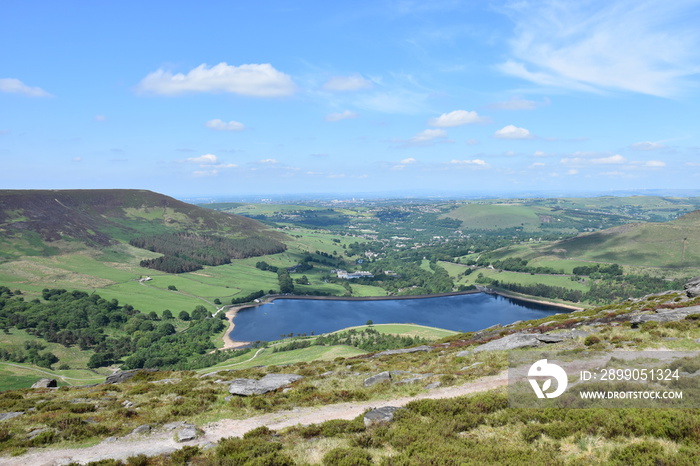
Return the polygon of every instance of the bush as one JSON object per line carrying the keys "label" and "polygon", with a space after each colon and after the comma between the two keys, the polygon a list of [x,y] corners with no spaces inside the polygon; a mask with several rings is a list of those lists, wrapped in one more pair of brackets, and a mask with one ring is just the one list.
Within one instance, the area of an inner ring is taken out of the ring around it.
{"label": "bush", "polygon": [[584,340],[584,344],[587,346],[591,346],[593,345],[601,342],[600,338],[594,335],[588,335]]}
{"label": "bush", "polygon": [[368,452],[360,448],[354,447],[349,448],[337,448],[330,451],[323,457],[323,464],[327,466],[372,466],[371,456]]}

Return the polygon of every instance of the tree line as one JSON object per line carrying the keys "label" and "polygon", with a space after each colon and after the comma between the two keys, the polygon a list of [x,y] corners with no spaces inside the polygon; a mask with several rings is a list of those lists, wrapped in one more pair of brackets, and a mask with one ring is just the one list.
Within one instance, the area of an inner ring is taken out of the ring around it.
{"label": "tree line", "polygon": [[228,264],[231,260],[279,253],[286,250],[286,245],[274,239],[259,235],[242,238],[229,238],[213,235],[190,232],[177,232],[136,238],[129,241],[132,246],[163,254],[163,257],[141,261],[141,266],[151,268],[170,273],[181,273],[201,269],[203,265],[214,266]]}

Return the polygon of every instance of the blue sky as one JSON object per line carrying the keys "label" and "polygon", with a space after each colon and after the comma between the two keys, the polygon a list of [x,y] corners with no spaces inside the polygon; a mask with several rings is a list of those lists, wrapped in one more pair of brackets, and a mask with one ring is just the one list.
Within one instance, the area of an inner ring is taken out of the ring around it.
{"label": "blue sky", "polygon": [[142,188],[177,196],[201,196],[288,193],[543,191],[601,191],[629,189],[696,189],[700,183],[700,1],[481,1],[267,1],[263,2],[105,1],[101,2],[6,0],[0,15],[0,183],[2,188]]}

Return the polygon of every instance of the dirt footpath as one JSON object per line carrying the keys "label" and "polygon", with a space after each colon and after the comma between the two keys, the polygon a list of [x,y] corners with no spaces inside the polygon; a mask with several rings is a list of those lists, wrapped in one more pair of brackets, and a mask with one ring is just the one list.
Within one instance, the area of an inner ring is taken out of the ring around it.
{"label": "dirt footpath", "polygon": [[202,427],[204,434],[191,441],[179,443],[174,440],[175,431],[166,432],[155,430],[151,433],[124,437],[110,441],[105,441],[92,447],[69,449],[35,449],[24,455],[12,458],[0,457],[0,465],[24,466],[28,465],[37,466],[62,465],[74,462],[83,464],[104,459],[120,459],[125,461],[127,457],[143,454],[150,456],[172,452],[187,445],[203,445],[216,442],[223,437],[240,436],[253,429],[264,425],[274,430],[296,425],[306,425],[319,423],[333,419],[352,419],[371,408],[386,406],[403,406],[414,400],[423,399],[446,399],[497,388],[507,385],[507,370],[497,375],[485,377],[463,385],[435,389],[412,397],[404,397],[381,401],[346,403],[300,408],[257,416],[241,420],[225,419]]}

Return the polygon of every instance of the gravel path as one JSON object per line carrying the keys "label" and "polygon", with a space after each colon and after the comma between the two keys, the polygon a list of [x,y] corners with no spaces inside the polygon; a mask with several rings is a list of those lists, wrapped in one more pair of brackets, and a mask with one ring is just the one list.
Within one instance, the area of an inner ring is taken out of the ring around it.
{"label": "gravel path", "polygon": [[203,445],[216,442],[223,437],[241,436],[246,432],[264,425],[274,430],[300,424],[305,425],[320,423],[332,419],[352,419],[371,408],[386,406],[403,406],[411,401],[421,399],[438,399],[451,398],[477,392],[486,391],[507,385],[507,370],[497,375],[485,377],[463,385],[436,389],[411,397],[403,397],[382,401],[332,404],[315,407],[300,408],[257,416],[241,420],[225,419],[202,427],[204,434],[191,441],[179,443],[174,440],[175,430],[169,431],[155,430],[149,434],[131,435],[85,448],[65,449],[35,449],[24,455],[12,458],[0,457],[0,465],[25,466],[45,466],[62,465],[74,462],[83,464],[104,459],[125,459],[131,456],[142,454],[150,456],[171,452],[186,445]]}

